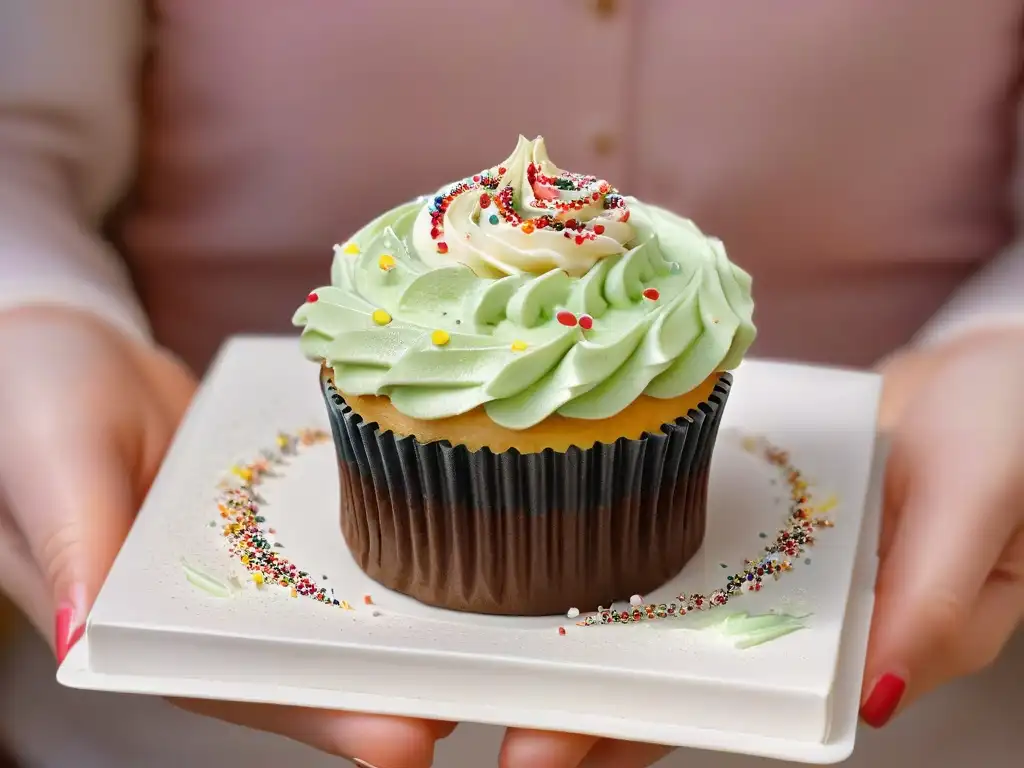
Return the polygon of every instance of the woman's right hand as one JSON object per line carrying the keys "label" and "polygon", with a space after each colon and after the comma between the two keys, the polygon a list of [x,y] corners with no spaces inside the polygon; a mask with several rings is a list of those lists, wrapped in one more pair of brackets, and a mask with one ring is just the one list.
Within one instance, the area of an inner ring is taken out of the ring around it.
{"label": "woman's right hand", "polygon": [[[0,312],[0,562],[0,585],[52,645],[61,660],[79,635],[86,616],[146,494],[195,389],[194,376],[168,352],[133,339],[88,314],[68,309],[33,307]],[[299,740],[326,752],[383,768],[414,768],[431,765],[435,741],[448,735],[455,725],[409,719],[212,701],[175,702],[199,713]]]}

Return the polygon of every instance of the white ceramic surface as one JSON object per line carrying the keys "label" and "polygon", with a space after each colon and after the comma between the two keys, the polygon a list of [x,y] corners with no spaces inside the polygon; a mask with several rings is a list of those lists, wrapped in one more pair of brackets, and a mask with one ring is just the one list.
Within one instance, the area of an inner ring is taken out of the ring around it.
{"label": "white ceramic surface", "polygon": [[[329,574],[328,586],[359,609],[350,613],[254,586],[228,601],[218,600],[188,585],[178,561],[181,555],[218,579],[245,572],[228,556],[214,528],[213,488],[225,468],[272,444],[277,429],[327,425],[314,367],[300,358],[291,339],[238,339],[229,344],[200,393],[90,617],[88,632],[60,671],[61,682],[81,688],[258,700],[570,730],[818,762],[840,760],[852,750],[860,676],[873,585],[877,502],[854,568],[872,465],[879,380],[868,374],[750,361],[738,370],[713,467],[708,536],[701,553],[676,581],[648,598],[719,587],[726,570],[762,549],[759,531],[773,532],[785,518],[767,468],[739,448],[739,434],[764,435],[793,454],[794,463],[818,483],[817,493],[838,495],[837,527],[822,534],[808,564],[732,606],[753,612],[810,611],[807,629],[755,649],[739,651],[706,632],[654,631],[648,626],[578,628],[564,618],[514,619],[468,616],[428,608],[369,583],[348,557],[337,527],[337,478],[331,445],[314,448],[294,460],[286,475],[263,486],[267,516],[294,563],[314,574]],[[635,690],[628,716],[622,715],[622,691]],[[361,602],[366,593],[374,595],[376,616]],[[727,718],[739,709],[757,712],[755,718]]]}

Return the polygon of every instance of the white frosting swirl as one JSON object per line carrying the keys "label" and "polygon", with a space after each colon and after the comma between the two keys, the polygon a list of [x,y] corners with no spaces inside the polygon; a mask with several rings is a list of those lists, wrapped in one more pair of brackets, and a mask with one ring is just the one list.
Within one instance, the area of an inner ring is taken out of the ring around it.
{"label": "white frosting swirl", "polygon": [[445,187],[420,212],[413,226],[413,246],[429,266],[442,267],[457,262],[470,267],[478,276],[491,277],[520,274],[538,275],[558,268],[573,276],[582,276],[600,259],[625,252],[625,245],[635,237],[626,200],[604,180],[561,170],[550,161],[542,137],[532,141],[520,136],[515,152],[499,166]]}

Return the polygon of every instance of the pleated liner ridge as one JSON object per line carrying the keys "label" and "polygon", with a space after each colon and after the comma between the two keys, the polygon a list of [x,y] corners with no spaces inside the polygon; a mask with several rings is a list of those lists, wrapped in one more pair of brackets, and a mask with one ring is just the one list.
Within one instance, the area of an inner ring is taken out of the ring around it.
{"label": "pleated liner ridge", "polygon": [[374,581],[433,606],[478,613],[516,615],[555,615],[575,606],[586,611],[653,590],[676,575],[701,546],[705,532],[709,465],[732,378],[725,372],[707,401],[655,434],[559,453],[552,450],[536,453],[476,451],[444,442],[423,443],[383,431],[354,412],[325,375],[321,380],[339,460],[342,532],[356,562]]}

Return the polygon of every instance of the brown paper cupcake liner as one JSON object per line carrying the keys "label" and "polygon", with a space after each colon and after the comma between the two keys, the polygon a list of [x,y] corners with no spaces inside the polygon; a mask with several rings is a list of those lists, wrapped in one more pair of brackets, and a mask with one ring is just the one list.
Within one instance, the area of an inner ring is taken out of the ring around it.
{"label": "brown paper cupcake liner", "polygon": [[355,560],[370,577],[386,587],[435,606],[479,613],[517,615],[554,615],[576,606],[586,610],[654,590],[676,575],[700,548],[705,532],[709,463],[733,377],[723,372],[708,401],[656,433],[560,452],[549,450],[538,453],[475,451],[445,442],[424,443],[380,429],[351,409],[325,373],[321,379],[339,459],[342,533]]}

